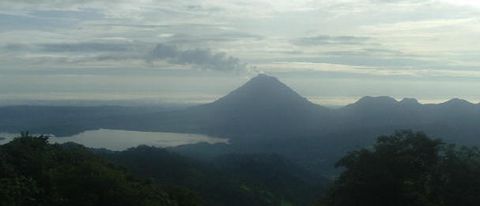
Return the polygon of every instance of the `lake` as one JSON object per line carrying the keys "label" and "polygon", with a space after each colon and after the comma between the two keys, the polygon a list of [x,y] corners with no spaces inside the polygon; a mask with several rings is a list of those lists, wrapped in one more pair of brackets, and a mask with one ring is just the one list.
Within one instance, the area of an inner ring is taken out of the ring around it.
{"label": "lake", "polygon": [[[210,137],[205,135],[182,133],[153,132],[128,131],[124,130],[97,129],[99,130],[91,130],[83,132],[79,134],[67,137],[50,137],[49,141],[53,143],[58,143],[73,142],[81,144],[91,148],[103,148],[116,151],[124,150],[128,148],[140,145],[146,145],[160,147],[170,147],[188,144],[193,144],[203,142],[212,144],[219,143],[223,143],[228,144],[228,139]],[[10,141],[15,137],[20,135],[11,133],[0,133],[0,144],[4,144]]]}

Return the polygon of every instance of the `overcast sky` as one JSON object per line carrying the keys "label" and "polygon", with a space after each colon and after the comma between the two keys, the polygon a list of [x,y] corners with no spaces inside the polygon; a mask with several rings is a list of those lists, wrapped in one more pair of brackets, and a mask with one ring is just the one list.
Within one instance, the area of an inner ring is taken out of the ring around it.
{"label": "overcast sky", "polygon": [[121,0],[1,0],[0,8],[0,104],[39,101],[86,101],[187,102],[208,102],[220,97],[260,72],[274,75],[311,100],[323,105],[347,104],[362,96],[392,96],[396,98],[413,97],[425,102],[437,102],[456,97],[479,103],[480,97],[480,1],[476,0],[237,0],[137,0],[133,1]]}

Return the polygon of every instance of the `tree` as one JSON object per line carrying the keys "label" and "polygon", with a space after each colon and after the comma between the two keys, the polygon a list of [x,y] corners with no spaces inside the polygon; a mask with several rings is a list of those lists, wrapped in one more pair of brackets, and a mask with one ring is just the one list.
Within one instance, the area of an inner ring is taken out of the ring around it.
{"label": "tree", "polygon": [[373,206],[377,205],[388,206],[401,206],[406,205],[413,206],[446,205],[478,205],[480,201],[480,154],[478,150],[464,147],[460,149],[453,145],[445,145],[442,141],[430,138],[423,133],[407,131],[401,131],[389,136],[378,137],[376,144],[370,149],[363,149],[349,153],[335,165],[344,169],[323,201],[326,205],[339,206]]}
{"label": "tree", "polygon": [[81,145],[70,143],[61,145],[48,143],[48,137],[41,136],[37,137],[24,133],[22,136],[0,147],[0,205],[12,206],[33,205],[61,205],[84,206],[107,205],[128,206],[133,205],[184,206],[199,205],[193,201],[188,202],[183,199],[192,195],[186,191],[177,191],[170,193],[160,186],[147,181],[136,178],[123,169],[92,153]]}

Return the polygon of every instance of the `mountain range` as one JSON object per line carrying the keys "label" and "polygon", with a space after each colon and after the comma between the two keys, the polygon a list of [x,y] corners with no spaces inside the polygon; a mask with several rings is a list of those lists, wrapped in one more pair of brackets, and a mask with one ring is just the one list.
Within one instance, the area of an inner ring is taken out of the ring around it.
{"label": "mountain range", "polygon": [[415,99],[408,98],[398,101],[391,97],[363,97],[356,102],[347,106],[335,109],[324,107],[313,103],[303,97],[276,78],[265,74],[259,74],[240,87],[221,98],[211,103],[189,107],[185,109],[169,110],[157,108],[125,107],[110,106],[96,107],[21,106],[0,107],[0,131],[9,132],[17,132],[21,130],[65,136],[87,130],[101,128],[152,131],[187,132],[198,133],[233,139],[252,138],[260,137],[265,138],[283,138],[305,136],[309,137],[341,134],[354,132],[361,134],[367,131],[377,131],[381,133],[401,129],[409,129],[420,130],[457,142],[473,144],[479,144],[480,140],[476,137],[480,132],[480,105],[459,99],[453,99],[440,104],[421,104]]}
{"label": "mountain range", "polygon": [[460,99],[453,99],[440,104],[421,104],[417,100],[408,98],[398,101],[391,97],[364,97],[352,104],[340,108],[332,109],[315,104],[306,99],[274,77],[260,74],[225,96],[211,103],[178,109],[109,106],[95,107],[43,106],[16,106],[0,107],[0,131],[7,132],[31,131],[33,133],[53,134],[57,136],[68,136],[84,131],[102,128],[107,129],[193,133],[203,134],[230,139],[230,144],[212,144],[203,143],[176,147],[169,149],[187,156],[197,158],[214,158],[220,155],[233,153],[254,154],[260,153],[279,154],[309,170],[326,176],[337,174],[332,165],[347,152],[372,144],[376,137],[404,129],[423,131],[430,135],[450,143],[457,143],[467,145],[480,145],[480,106]]}
{"label": "mountain range", "polygon": [[183,110],[124,116],[116,118],[115,124],[111,125],[106,121],[104,126],[119,129],[125,129],[155,131],[189,132],[205,134],[228,138],[270,138],[307,137],[349,133],[354,131],[361,134],[367,131],[378,131],[378,135],[401,129],[411,129],[424,131],[452,141],[470,144],[479,144],[480,140],[476,137],[480,132],[480,105],[459,99],[453,99],[440,104],[421,104],[416,99],[408,98],[398,101],[391,97],[384,96],[376,97],[363,97],[354,103],[338,109],[332,109],[315,104],[306,99],[274,77],[261,74],[250,80],[242,86],[223,97],[211,103],[196,106]]}

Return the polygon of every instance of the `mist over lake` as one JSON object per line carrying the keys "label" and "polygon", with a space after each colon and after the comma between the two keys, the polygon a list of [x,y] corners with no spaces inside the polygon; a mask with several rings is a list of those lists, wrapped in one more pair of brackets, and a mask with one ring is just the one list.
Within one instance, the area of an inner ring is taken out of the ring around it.
{"label": "mist over lake", "polygon": [[[116,151],[124,150],[128,148],[135,147],[139,145],[145,145],[159,147],[169,147],[204,142],[212,144],[221,143],[228,143],[228,139],[217,138],[204,135],[184,133],[154,132],[145,132],[121,130],[100,129],[96,130],[91,130],[83,132],[79,134],[67,137],[58,137],[52,136],[48,139],[53,143],[59,143],[74,142],[92,148],[103,148]],[[0,144],[4,144],[10,141],[15,137],[21,136],[19,134],[9,133],[0,133]]]}

